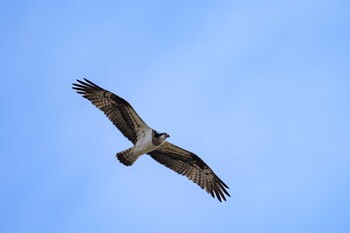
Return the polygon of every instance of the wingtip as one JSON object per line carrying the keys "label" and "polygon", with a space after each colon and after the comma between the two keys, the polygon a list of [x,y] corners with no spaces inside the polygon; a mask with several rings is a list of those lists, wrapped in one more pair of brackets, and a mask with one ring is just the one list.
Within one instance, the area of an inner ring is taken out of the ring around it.
{"label": "wingtip", "polygon": [[80,81],[77,79],[75,80],[77,81],[72,83],[72,87],[73,89],[76,84],[77,86],[77,83],[75,83]]}

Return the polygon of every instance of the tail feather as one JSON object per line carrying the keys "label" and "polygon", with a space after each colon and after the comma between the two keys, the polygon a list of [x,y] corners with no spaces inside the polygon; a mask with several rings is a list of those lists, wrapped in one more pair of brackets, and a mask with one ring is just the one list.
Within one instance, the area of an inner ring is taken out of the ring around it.
{"label": "tail feather", "polygon": [[130,148],[121,152],[117,153],[117,157],[119,161],[123,164],[127,166],[131,166],[137,159],[140,156],[134,155],[132,154],[134,153],[130,153],[132,149],[133,148]]}

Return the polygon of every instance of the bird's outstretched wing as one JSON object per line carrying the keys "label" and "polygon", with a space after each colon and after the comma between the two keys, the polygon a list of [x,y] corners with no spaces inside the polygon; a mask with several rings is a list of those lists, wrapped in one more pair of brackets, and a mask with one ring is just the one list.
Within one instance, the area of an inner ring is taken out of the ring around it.
{"label": "bird's outstretched wing", "polygon": [[225,195],[230,196],[227,190],[228,186],[219,178],[203,160],[196,155],[190,152],[172,144],[166,141],[164,144],[155,150],[149,153],[148,154],[154,159],[158,162],[180,174],[186,176],[195,183],[199,185],[203,189],[207,192],[211,194],[212,197],[216,197],[219,201],[226,200]]}
{"label": "bird's outstretched wing", "polygon": [[77,80],[78,83],[74,83],[72,88],[74,89],[85,98],[89,100],[98,108],[105,113],[105,114],[122,133],[126,137],[134,144],[136,143],[137,139],[140,135],[144,134],[145,130],[149,128],[139,116],[136,112],[128,102],[122,98],[100,87],[88,80],[84,78],[85,81]]}

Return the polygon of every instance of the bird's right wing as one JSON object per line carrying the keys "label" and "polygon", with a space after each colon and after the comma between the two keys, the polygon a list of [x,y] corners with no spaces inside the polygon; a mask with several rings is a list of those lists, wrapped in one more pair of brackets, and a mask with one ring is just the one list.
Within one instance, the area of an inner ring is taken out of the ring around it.
{"label": "bird's right wing", "polygon": [[74,89],[85,98],[89,100],[98,108],[105,113],[105,114],[112,122],[122,133],[126,137],[134,144],[135,144],[137,140],[140,135],[144,135],[145,131],[149,128],[139,116],[129,103],[127,101],[111,92],[108,91],[100,87],[85,78],[84,81],[77,80],[78,83],[74,83],[72,88]]}
{"label": "bird's right wing", "polygon": [[227,190],[225,190],[229,188],[212,170],[203,160],[193,153],[183,149],[168,142],[164,142],[159,148],[149,153],[148,153],[153,159],[181,175],[187,176],[191,180],[198,185],[207,192],[211,194],[213,198],[216,197],[219,201],[226,200],[225,195],[230,196]]}

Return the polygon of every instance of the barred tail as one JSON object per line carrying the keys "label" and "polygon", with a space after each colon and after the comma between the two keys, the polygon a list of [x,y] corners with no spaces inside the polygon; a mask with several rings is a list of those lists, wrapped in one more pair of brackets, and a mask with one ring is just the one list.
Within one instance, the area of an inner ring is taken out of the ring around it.
{"label": "barred tail", "polygon": [[130,148],[121,152],[117,153],[117,157],[119,161],[123,164],[127,166],[130,166],[138,159],[139,155],[135,155],[132,153],[130,153],[132,149],[133,148]]}

